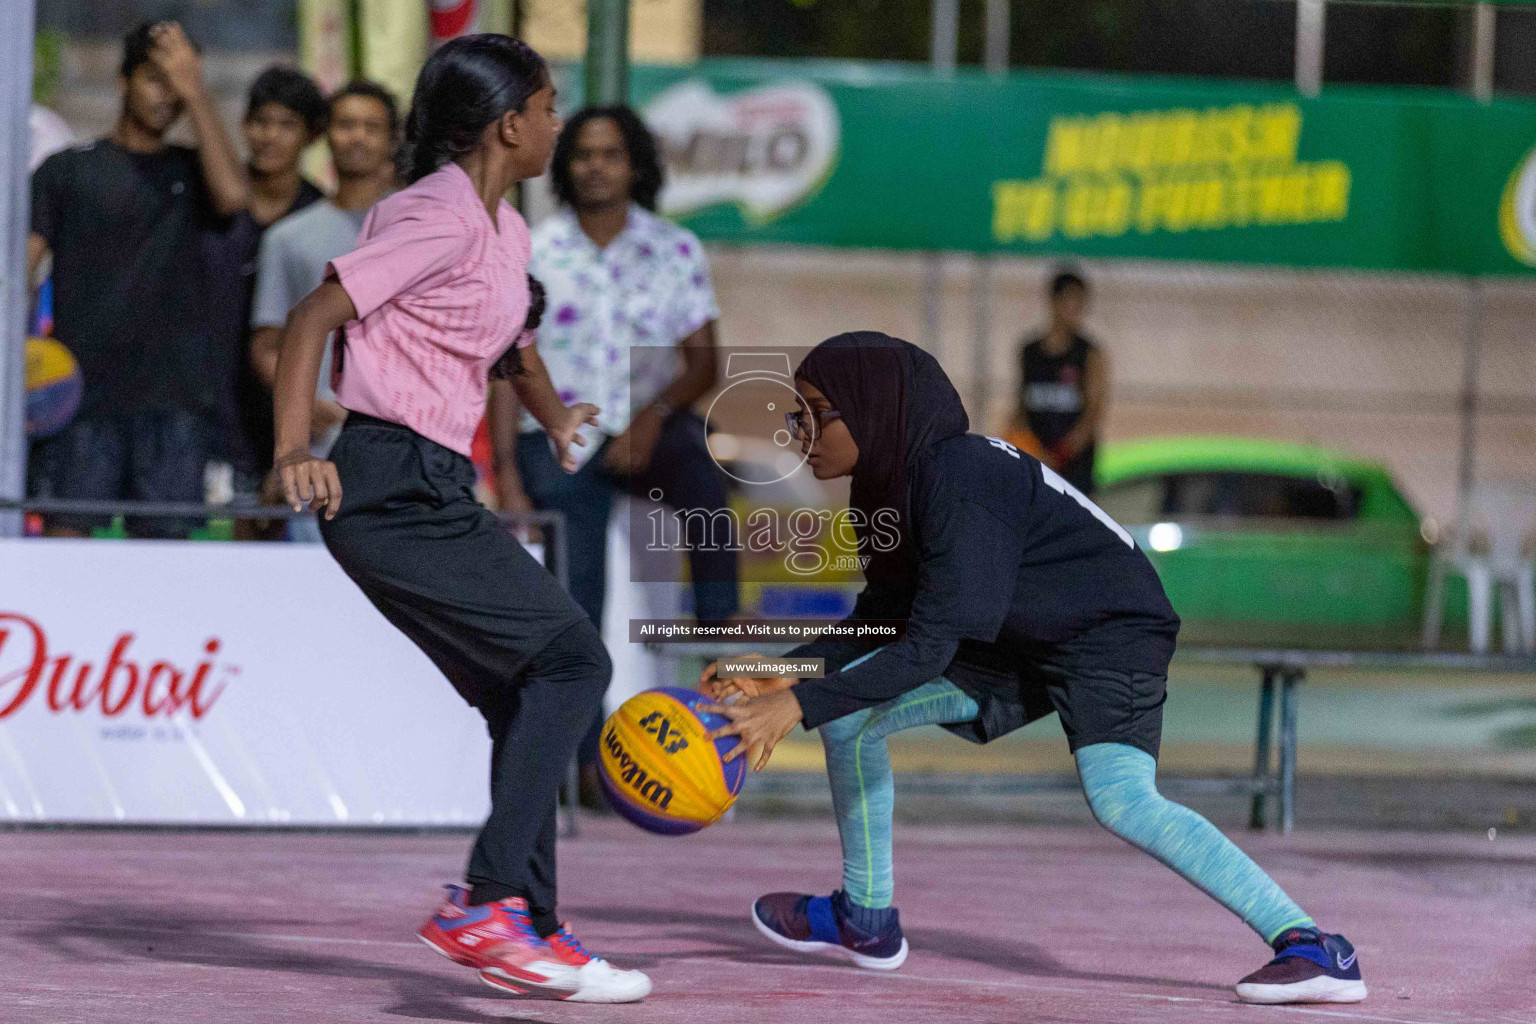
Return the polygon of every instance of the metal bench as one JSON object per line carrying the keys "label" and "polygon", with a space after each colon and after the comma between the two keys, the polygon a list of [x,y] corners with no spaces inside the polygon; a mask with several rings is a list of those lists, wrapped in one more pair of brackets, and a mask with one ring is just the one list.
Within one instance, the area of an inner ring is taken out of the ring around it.
{"label": "metal bench", "polygon": [[[1195,648],[1179,651],[1174,660],[1190,664],[1251,665],[1259,672],[1260,683],[1249,828],[1262,829],[1266,826],[1266,798],[1273,796],[1278,804],[1280,833],[1289,834],[1294,827],[1297,759],[1299,688],[1311,668],[1354,668],[1372,670],[1415,670],[1428,669],[1536,674],[1536,659],[1525,657],[1373,651],[1334,651],[1295,649]],[[1271,746],[1278,684],[1278,771],[1272,770]]]}

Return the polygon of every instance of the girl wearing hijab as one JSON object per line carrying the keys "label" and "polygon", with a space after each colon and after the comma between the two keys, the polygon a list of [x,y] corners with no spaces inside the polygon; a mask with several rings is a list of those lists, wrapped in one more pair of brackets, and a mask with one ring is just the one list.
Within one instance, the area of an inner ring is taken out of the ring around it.
{"label": "girl wearing hijab", "polygon": [[1152,566],[1125,530],[1054,472],[1002,440],[971,434],[958,394],[932,356],[908,343],[874,332],[835,336],[816,347],[796,370],[800,409],[789,418],[818,480],[851,475],[850,519],[868,562],[867,581],[848,620],[905,619],[905,636],[885,646],[837,639],[802,645],[786,657],[826,659],[824,678],[723,679],[707,668],[700,686],[715,699],[740,698],[713,709],[732,720],[715,733],[743,738],[729,758],[751,750],[760,771],[777,743],[798,723],[821,731],[844,858],[844,887],[828,896],[773,892],[755,901],[752,922],[768,939],[793,950],[838,952],[862,967],[891,970],[904,963],[908,949],[893,902],[892,838],[893,782],[885,738],[893,732],[936,723],[973,742],[987,742],[1054,710],[1062,721],[1089,806],[1101,825],[1168,866],[1233,912],[1275,949],[1274,959],[1236,984],[1238,998],[1252,1002],[1355,1002],[1367,995],[1353,948],[1341,935],[1327,934],[1258,866],[1203,817],[1160,796],[1154,784],[1167,673],[1179,625]]}
{"label": "girl wearing hijab", "polygon": [[[537,52],[504,35],[457,37],[435,51],[420,72],[407,125],[401,172],[411,184],[371,209],[354,252],[332,261],[327,279],[290,314],[283,337],[275,388],[276,462],[289,505],[322,509],[321,532],[330,553],[384,616],[411,639],[485,718],[491,737],[491,811],[469,858],[466,887],[454,886],[418,934],[423,941],[502,991],[586,1002],[632,1002],[649,994],[651,983],[640,971],[620,970],[586,951],[556,916],[556,789],[581,735],[601,705],[612,665],[588,617],[475,496],[470,441],[486,404],[489,376],[508,376],[527,409],[545,426],[568,470],[575,467],[568,448],[581,424],[596,421],[596,406],[562,404],[532,341],[540,300],[527,274],[530,247],[528,226],[503,197],[514,183],[545,172],[560,128],[547,66]],[[328,460],[315,457],[309,445],[314,392],[327,337],[344,328],[334,359],[337,399],[349,415]],[[418,757],[459,757],[430,745]]]}

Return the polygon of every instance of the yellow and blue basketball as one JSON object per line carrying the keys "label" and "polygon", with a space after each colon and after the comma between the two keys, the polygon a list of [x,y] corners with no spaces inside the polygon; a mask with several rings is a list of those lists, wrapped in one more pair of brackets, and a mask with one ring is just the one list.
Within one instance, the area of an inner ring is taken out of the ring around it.
{"label": "yellow and blue basketball", "polygon": [[27,436],[35,438],[46,437],[63,429],[78,410],[82,398],[83,384],[79,366],[71,352],[62,343],[50,338],[29,337],[26,344],[25,357],[25,428]]}
{"label": "yellow and blue basketball", "polygon": [[645,830],[664,835],[681,835],[696,832],[717,821],[733,804],[746,776],[746,757],[740,757],[727,764],[723,757],[740,742],[735,736],[710,742],[705,735],[728,721],[720,715],[699,711],[699,706],[711,702],[704,694],[674,686],[645,691],[627,700],[604,724],[600,752],[600,780],[611,804],[620,815]]}

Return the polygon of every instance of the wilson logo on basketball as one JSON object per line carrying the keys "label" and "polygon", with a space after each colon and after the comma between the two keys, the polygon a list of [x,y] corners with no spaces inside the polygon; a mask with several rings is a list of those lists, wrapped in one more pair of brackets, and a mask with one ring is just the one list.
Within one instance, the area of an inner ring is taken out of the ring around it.
{"label": "wilson logo on basketball", "polygon": [[[146,661],[133,655],[134,632],[120,632],[99,665],[68,652],[51,652],[47,633],[41,624],[18,612],[0,612],[0,720],[13,715],[36,699],[54,713],[95,709],[110,719],[136,710],[148,718],[172,718],[183,712],[198,720],[208,713],[225,690],[226,682],[209,685],[221,641],[214,637],[204,643],[204,656],[189,669],[169,660]],[[223,665],[223,675],[237,670]]]}
{"label": "wilson logo on basketball", "polygon": [[658,711],[653,711],[637,722],[646,732],[655,736],[657,743],[667,754],[674,754],[688,747],[688,741],[670,721]]}
{"label": "wilson logo on basketball", "polygon": [[662,810],[667,810],[673,797],[673,790],[656,779],[650,778],[645,769],[639,766],[624,748],[615,730],[610,726],[605,733],[604,742],[614,760],[617,770],[614,774],[623,784],[632,789],[643,799]]}

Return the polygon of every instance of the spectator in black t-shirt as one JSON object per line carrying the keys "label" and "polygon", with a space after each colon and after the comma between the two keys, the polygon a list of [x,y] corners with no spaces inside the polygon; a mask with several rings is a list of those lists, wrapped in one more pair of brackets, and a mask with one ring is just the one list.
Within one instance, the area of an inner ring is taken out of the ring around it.
{"label": "spectator in black t-shirt", "polygon": [[[83,404],[69,427],[34,446],[33,491],[38,495],[74,499],[196,502],[202,500],[210,374],[218,340],[207,315],[207,280],[199,242],[203,231],[247,207],[248,181],[203,82],[200,57],[178,24],[166,22],[135,28],[125,39],[120,81],[124,105],[109,136],[53,155],[34,173],[28,255],[29,282],[46,256],[52,254],[56,336],[77,356],[84,380]],[[184,537],[194,524],[185,520],[129,518],[128,529],[132,536]],[[79,516],[52,516],[45,530],[51,535],[82,536],[103,519]],[[199,148],[168,145],[163,136],[184,111],[189,115]]]}
{"label": "spectator in black t-shirt", "polygon": [[[256,376],[248,358],[250,316],[256,281],[256,255],[263,235],[270,225],[322,199],[324,194],[299,171],[303,152],[325,129],[329,107],[315,82],[299,71],[275,66],[261,73],[250,89],[243,131],[249,154],[247,169],[251,184],[251,204],[205,238],[210,276],[210,311],[218,339],[221,375],[209,385],[218,388],[216,458],[232,463],[237,494],[254,501],[269,469],[274,442],[271,393]],[[240,523],[239,535],[251,537],[254,524]]]}
{"label": "spectator in black t-shirt", "polygon": [[1043,461],[1084,494],[1093,494],[1096,443],[1106,410],[1109,375],[1107,361],[1100,347],[1080,333],[1089,295],[1087,283],[1079,273],[1063,269],[1054,275],[1049,288],[1051,319],[1047,333],[1022,345],[1019,402],[1013,429],[1027,429],[1039,443]]}

